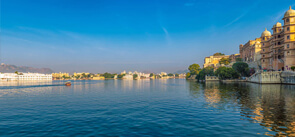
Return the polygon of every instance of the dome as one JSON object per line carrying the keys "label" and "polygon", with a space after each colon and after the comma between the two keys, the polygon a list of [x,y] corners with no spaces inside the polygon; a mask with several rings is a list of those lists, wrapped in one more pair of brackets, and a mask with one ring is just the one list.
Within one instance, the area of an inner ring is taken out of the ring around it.
{"label": "dome", "polygon": [[279,22],[278,22],[272,27],[276,28],[277,27],[281,27],[283,25]]}
{"label": "dome", "polygon": [[265,27],[265,31],[261,34],[261,37],[264,37],[271,36],[271,32],[269,32]]}
{"label": "dome", "polygon": [[295,16],[295,10],[292,9],[290,5],[290,7],[289,10],[284,14],[284,18],[292,16]]}

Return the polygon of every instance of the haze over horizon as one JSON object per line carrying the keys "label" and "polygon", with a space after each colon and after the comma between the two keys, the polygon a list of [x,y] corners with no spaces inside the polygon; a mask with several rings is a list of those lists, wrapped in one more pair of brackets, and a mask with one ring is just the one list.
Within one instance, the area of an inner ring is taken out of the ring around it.
{"label": "haze over horizon", "polygon": [[190,64],[196,63],[202,66],[204,58],[213,54],[219,52],[229,55],[234,54],[239,52],[239,44],[245,44],[248,40],[258,38],[266,27],[269,31],[276,22],[282,22],[282,17],[291,5],[295,9],[295,2],[288,0],[277,1],[269,0],[260,0],[236,1],[232,0],[222,1],[172,0],[152,0],[146,1],[128,0],[124,1],[116,0],[87,0],[83,1],[57,0],[46,1],[32,0],[1,0],[1,39],[1,62],[21,66],[28,66],[41,68],[45,67],[50,68],[57,72],[119,72],[124,70],[128,71],[173,72],[180,70],[186,70]]}

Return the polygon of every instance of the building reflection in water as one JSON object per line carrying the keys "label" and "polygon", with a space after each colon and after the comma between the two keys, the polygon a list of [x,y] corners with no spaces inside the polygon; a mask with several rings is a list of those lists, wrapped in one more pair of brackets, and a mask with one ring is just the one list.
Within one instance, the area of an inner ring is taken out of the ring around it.
{"label": "building reflection in water", "polygon": [[268,131],[262,134],[273,136],[295,136],[295,85],[281,85],[271,84],[263,85],[248,83],[231,83],[209,82],[205,83],[189,82],[190,95],[195,98],[203,98],[206,102],[207,107],[213,107],[222,110],[234,109],[240,112],[243,119],[255,123],[261,123],[259,124]]}

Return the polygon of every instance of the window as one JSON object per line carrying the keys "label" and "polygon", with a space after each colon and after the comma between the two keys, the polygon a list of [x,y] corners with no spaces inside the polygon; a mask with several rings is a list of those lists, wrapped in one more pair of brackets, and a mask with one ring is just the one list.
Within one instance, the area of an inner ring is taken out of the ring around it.
{"label": "window", "polygon": [[264,59],[263,62],[265,62]]}
{"label": "window", "polygon": [[265,55],[262,56],[265,57]]}
{"label": "window", "polygon": [[287,31],[290,31],[290,29],[291,28],[287,27]]}
{"label": "window", "polygon": [[289,44],[287,44],[287,48],[289,48]]}
{"label": "window", "polygon": [[287,40],[291,39],[290,38],[290,36],[287,36]]}
{"label": "window", "polygon": [[278,46],[279,45],[282,43],[278,42]]}
{"label": "window", "polygon": [[[263,42],[263,47],[265,45]],[[294,42],[294,44],[295,44],[295,43]]]}
{"label": "window", "polygon": [[280,35],[278,35],[278,38],[280,38]]}
{"label": "window", "polygon": [[263,51],[265,51],[264,48]]}
{"label": "window", "polygon": [[286,19],[286,22],[289,22],[289,19]]}

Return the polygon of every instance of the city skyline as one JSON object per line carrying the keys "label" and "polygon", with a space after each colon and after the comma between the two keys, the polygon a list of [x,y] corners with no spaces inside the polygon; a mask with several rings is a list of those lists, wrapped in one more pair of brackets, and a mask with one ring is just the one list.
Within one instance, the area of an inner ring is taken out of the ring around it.
{"label": "city skyline", "polygon": [[[212,54],[218,51],[228,55],[238,53],[239,51],[239,44],[243,44],[250,38],[259,37],[266,26],[270,31],[273,24],[280,22],[286,10],[291,6],[295,6],[295,3],[290,3],[290,1],[282,1],[276,3],[269,1],[247,1],[234,4],[233,1],[223,1],[203,2],[191,0],[185,1],[151,1],[147,2],[137,1],[111,1],[52,1],[48,2],[40,1],[29,2],[13,0],[12,1],[4,0],[1,3],[1,62],[20,66],[47,67],[52,69],[57,72],[61,71],[76,72],[119,72],[123,70],[159,72],[163,71],[168,72],[173,72],[186,69],[188,65],[194,63],[203,64],[203,58]],[[221,2],[225,6],[219,6]]]}

